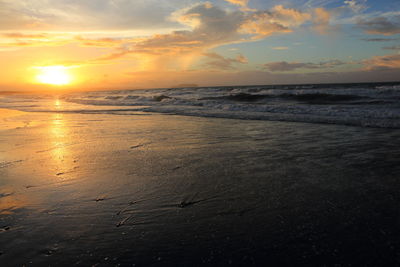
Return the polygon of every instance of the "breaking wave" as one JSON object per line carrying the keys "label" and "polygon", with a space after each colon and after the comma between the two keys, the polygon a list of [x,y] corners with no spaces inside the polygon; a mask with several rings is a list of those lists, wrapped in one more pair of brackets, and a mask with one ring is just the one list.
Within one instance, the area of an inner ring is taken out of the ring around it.
{"label": "breaking wave", "polygon": [[396,84],[383,85],[369,84],[359,85],[310,85],[274,86],[215,87],[195,88],[176,88],[145,90],[133,90],[111,91],[76,93],[59,96],[59,99],[69,103],[64,108],[54,107],[54,96],[30,97],[26,96],[0,98],[0,106],[29,111],[74,112],[100,112],[114,114],[124,112],[152,112],[194,116],[260,120],[290,121],[295,122],[325,123],[369,127],[400,128],[400,85]]}

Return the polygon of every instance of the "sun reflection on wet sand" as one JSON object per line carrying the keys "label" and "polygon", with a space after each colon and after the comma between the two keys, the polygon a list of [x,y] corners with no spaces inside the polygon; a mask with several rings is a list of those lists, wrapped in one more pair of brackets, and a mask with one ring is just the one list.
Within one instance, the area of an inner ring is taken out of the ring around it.
{"label": "sun reflection on wet sand", "polygon": [[61,103],[59,99],[56,99],[54,104],[57,109],[60,109],[61,107]]}
{"label": "sun reflection on wet sand", "polygon": [[65,160],[70,156],[70,151],[68,147],[71,141],[69,135],[68,127],[66,126],[63,114],[57,114],[53,115],[50,127],[49,136],[50,147],[55,148],[51,150],[51,157],[54,165],[55,165],[57,173],[64,173],[70,170],[72,166],[70,166],[69,160]]}
{"label": "sun reflection on wet sand", "polygon": [[[33,200],[31,196],[29,196],[16,192],[18,191],[16,187],[10,186],[0,186],[0,215],[10,215],[15,213],[19,210],[25,208],[30,204],[34,204],[35,200]],[[1,227],[3,225],[0,225],[0,229]],[[1,233],[1,228],[0,231]]]}
{"label": "sun reflection on wet sand", "polygon": [[3,131],[11,129],[15,129],[19,127],[22,127],[27,124],[23,122],[25,121],[18,120],[18,117],[24,115],[25,113],[20,111],[7,109],[0,108],[0,131]]}
{"label": "sun reflection on wet sand", "polygon": [[[47,114],[39,114],[45,116],[48,122],[36,128],[28,128],[20,133],[31,131],[40,134],[38,140],[43,140],[39,143],[31,143],[25,140],[32,138],[27,136],[23,140],[19,139],[14,142],[20,146],[14,146],[12,140],[9,147],[2,152],[0,149],[0,177],[7,181],[11,171],[17,174],[17,179],[13,179],[12,184],[8,186],[0,185],[0,215],[10,215],[15,214],[22,209],[35,210],[45,209],[45,203],[50,195],[46,193],[49,188],[55,188],[61,183],[65,183],[76,178],[72,173],[76,168],[73,157],[74,155],[72,147],[76,142],[71,136],[69,121],[65,118],[65,114],[59,113],[51,113]],[[60,101],[55,101],[53,105],[61,107]],[[25,153],[20,154],[20,150],[24,148]],[[19,124],[22,119],[16,119]]]}
{"label": "sun reflection on wet sand", "polygon": [[19,194],[20,195],[15,195],[12,193],[6,193],[4,194],[0,193],[0,215],[7,215],[12,214],[17,210],[23,208],[27,206],[28,200],[27,202],[26,196]]}

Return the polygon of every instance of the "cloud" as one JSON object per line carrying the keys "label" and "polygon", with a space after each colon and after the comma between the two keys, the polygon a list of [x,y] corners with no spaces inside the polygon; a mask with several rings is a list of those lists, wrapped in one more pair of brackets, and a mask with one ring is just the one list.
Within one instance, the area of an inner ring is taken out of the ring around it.
{"label": "cloud", "polygon": [[[133,53],[137,53],[155,55],[160,55],[190,53],[194,52],[201,53],[206,49],[216,46],[237,41],[241,39],[238,29],[245,18],[243,11],[226,11],[207,2],[194,5],[188,8],[182,9],[173,14],[173,19],[181,24],[192,28],[188,30],[173,31],[167,34],[156,34],[150,37],[130,38],[112,38],[108,37],[98,38],[89,38],[82,36],[64,36],[64,40],[55,40],[44,34],[36,35],[35,36],[22,33],[6,33],[4,37],[18,39],[8,43],[1,42],[1,46],[43,46],[64,44],[67,42],[77,42],[84,46],[103,47],[117,47],[117,55],[121,56]],[[27,37],[35,37],[34,41]]]}
{"label": "cloud", "polygon": [[112,47],[119,46],[127,42],[133,38],[112,38],[108,37],[92,39],[81,37],[83,36],[75,36],[75,40],[79,42],[81,45],[91,47]]}
{"label": "cloud", "polygon": [[0,47],[13,47],[17,48],[26,47],[38,47],[59,46],[63,46],[71,42],[72,42],[71,36],[52,33],[46,33],[24,32],[26,33],[20,32],[4,32],[0,34],[3,38],[0,38]]}
{"label": "cloud", "polygon": [[242,25],[240,29],[242,33],[254,35],[252,39],[261,39],[271,35],[275,33],[285,33],[292,32],[294,28],[298,27],[311,19],[311,14],[294,9],[286,8],[281,5],[277,5],[270,10],[253,12],[253,13],[249,15]]}
{"label": "cloud", "polygon": [[398,40],[399,39],[391,38],[363,38],[365,39],[360,39],[368,42],[386,42]]}
{"label": "cloud", "polygon": [[185,53],[196,52],[225,44],[259,40],[274,34],[291,32],[295,29],[311,19],[311,14],[292,9],[287,9],[280,5],[276,6],[270,10],[251,12],[244,12],[239,10],[233,11],[229,11],[222,9],[206,1],[178,11],[173,14],[171,18],[191,28],[190,30],[174,31],[168,34],[160,34],[134,42],[130,46],[132,51],[136,51],[140,53],[168,53]]}
{"label": "cloud", "polygon": [[338,60],[330,60],[332,61],[328,61],[317,63],[312,63],[290,62],[283,61],[277,62],[272,62],[264,64],[263,67],[264,68],[272,72],[280,72],[293,71],[297,69],[320,69],[331,68],[342,65],[346,64],[348,63]]}
{"label": "cloud", "polygon": [[277,50],[288,50],[289,48],[290,47],[283,46],[280,46],[276,47],[272,47],[272,49]]}
{"label": "cloud", "polygon": [[113,38],[109,37],[99,38],[89,38],[83,37],[79,35],[74,36],[74,33],[46,33],[24,32],[6,32],[2,34],[3,38],[0,39],[0,46],[32,47],[51,46],[62,46],[71,43],[78,43],[83,46],[98,47],[116,47],[128,42],[131,38]]}
{"label": "cloud", "polygon": [[355,13],[360,13],[364,11],[368,8],[366,5],[366,0],[356,1],[358,0],[345,0],[344,3],[345,5]]}
{"label": "cloud", "polygon": [[239,54],[234,58],[230,58],[224,57],[216,53],[203,53],[205,54],[202,54],[212,60],[210,60],[205,63],[206,68],[216,69],[223,70],[228,70],[235,69],[235,65],[238,64],[244,64],[248,63],[248,61],[246,57],[241,54]]}
{"label": "cloud", "polygon": [[383,47],[383,49],[388,50],[400,50],[400,45],[395,45],[397,46],[393,46]]}
{"label": "cloud", "polygon": [[133,81],[131,86],[153,88],[167,87],[178,84],[197,84],[200,86],[226,86],[250,84],[254,85],[277,84],[298,84],[321,83],[336,83],[339,81],[343,83],[366,82],[381,82],[398,80],[400,73],[400,69],[393,69],[384,71],[374,70],[359,70],[344,72],[338,72],[328,71],[304,73],[274,73],[266,71],[230,71],[232,70],[224,71],[207,70],[191,71],[140,71],[127,73],[129,80]]}
{"label": "cloud", "polygon": [[304,2],[304,6],[307,8],[310,8],[321,7],[336,3],[337,3],[337,0],[307,0],[305,4]]}
{"label": "cloud", "polygon": [[[258,41],[274,34],[280,34],[292,32],[304,25],[319,25],[321,30],[329,25],[330,14],[327,10],[320,8],[304,11],[277,5],[270,9],[256,11],[242,8],[224,9],[209,2],[196,3],[184,8],[179,9],[168,16],[163,16],[162,20],[168,20],[170,25],[176,25],[181,30],[175,30],[160,34],[137,36],[129,36],[120,29],[129,24],[125,24],[120,21],[114,22],[115,14],[108,17],[103,16],[111,10],[121,12],[125,3],[128,11],[131,7],[131,1],[125,0],[94,0],[90,2],[82,3],[77,0],[36,0],[30,5],[24,0],[15,3],[10,0],[0,0],[0,4],[7,1],[9,11],[12,6],[22,10],[25,17],[38,18],[38,22],[54,24],[58,29],[60,37],[55,36],[45,33],[13,32],[4,37],[11,40],[6,43],[0,43],[0,47],[11,47],[63,45],[74,43],[82,46],[104,48],[111,49],[102,56],[89,59],[84,59],[80,62],[64,62],[68,65],[108,64],[125,58],[141,62],[132,64],[136,67],[140,65],[140,69],[187,69],[205,55],[208,59],[204,66],[208,68],[218,68],[230,70],[248,61],[242,54],[235,58],[227,58],[206,53],[212,48],[228,44]],[[89,15],[87,25],[92,25],[102,26],[105,22],[96,21],[102,19],[110,24],[100,32],[96,31],[72,32],[61,34],[62,25],[69,23],[67,13],[73,14],[71,18],[78,20],[70,23],[72,28]],[[139,11],[145,1],[137,0]],[[117,27],[112,31],[106,31],[111,27]],[[276,47],[275,49],[286,49],[286,47]],[[50,14],[49,8],[55,11]],[[239,3],[247,4],[246,0]],[[129,16],[135,16],[135,11]],[[156,0],[149,0],[151,4]],[[21,8],[26,5],[26,9]],[[120,31],[120,36],[116,35]]]}
{"label": "cloud", "polygon": [[[8,33],[8,37],[18,38],[18,42],[11,42],[6,46],[39,46],[60,45],[72,42],[76,42],[83,46],[118,48],[116,55],[122,56],[134,53],[153,55],[170,55],[194,53],[201,54],[207,49],[226,44],[260,40],[273,34],[292,32],[305,23],[311,21],[311,13],[304,12],[294,9],[286,8],[281,5],[276,6],[269,10],[259,11],[225,10],[208,2],[202,2],[180,9],[169,16],[169,21],[178,25],[182,29],[163,34],[157,34],[147,37],[112,37],[88,38],[82,35],[74,36],[68,36],[69,40],[64,36],[63,40],[48,38],[47,34],[40,34]],[[63,18],[68,17],[66,13],[71,13],[72,19],[79,15],[78,23],[82,22],[82,12],[87,15],[96,13],[103,14],[108,8],[121,10],[124,3],[127,9],[131,7],[128,0],[93,0],[93,2],[84,4],[79,1],[53,0],[38,0],[29,5],[23,0],[16,2],[9,0],[0,0],[0,4],[6,2],[6,10],[10,10],[14,7],[27,17],[42,18],[38,20],[46,23],[53,22],[57,28],[59,23],[64,23]],[[314,23],[327,24],[327,19],[321,18]],[[316,8],[316,13],[321,13],[326,17],[328,13]],[[142,0],[138,0],[138,8],[144,5]],[[50,16],[48,12],[50,7],[54,12]],[[244,4],[248,1],[233,1],[238,3]],[[113,21],[112,16],[105,21]],[[91,7],[91,13],[85,13]],[[89,18],[87,24],[93,23]],[[37,42],[31,39],[38,39]],[[44,5],[45,1],[49,5]]]}
{"label": "cloud", "polygon": [[190,27],[190,30],[174,31],[168,34],[158,34],[148,38],[144,38],[134,43],[131,47],[135,50],[144,53],[150,53],[159,52],[161,53],[190,52],[228,43],[234,42],[240,39],[238,29],[244,20],[244,13],[240,11],[227,11],[215,6],[208,2],[194,5],[188,8],[183,9],[176,12],[172,15],[172,19]]}
{"label": "cloud", "polygon": [[0,0],[0,29],[10,30],[35,29],[79,30],[130,29],[173,28],[179,25],[167,20],[168,15],[175,9],[185,6],[184,1],[176,0],[161,1],[157,0],[137,0],[133,1],[125,0],[92,0],[88,1],[70,0]]}
{"label": "cloud", "polygon": [[369,34],[375,34],[390,35],[399,34],[400,32],[400,14],[397,15],[389,17],[378,17],[367,19],[362,19],[358,21],[358,25],[362,28]]}
{"label": "cloud", "polygon": [[329,32],[331,28],[330,23],[331,17],[331,13],[327,10],[323,8],[315,8],[313,12],[313,18],[314,28],[317,32],[321,34],[325,34]]}
{"label": "cloud", "polygon": [[364,60],[363,63],[365,67],[366,70],[380,70],[399,69],[400,67],[400,54],[389,54],[391,55],[377,56],[376,56],[370,59]]}
{"label": "cloud", "polygon": [[244,7],[246,7],[249,1],[250,0],[224,0],[232,4],[238,5]]}
{"label": "cloud", "polygon": [[118,49],[114,51],[114,52],[97,57],[85,60],[66,60],[51,62],[50,66],[51,65],[60,65],[70,67],[79,67],[93,65],[104,65],[112,63],[116,60],[121,59],[130,54],[130,52],[123,49]]}
{"label": "cloud", "polygon": [[0,39],[0,47],[8,46],[10,47],[14,46],[19,47],[30,47],[53,46],[63,46],[72,43],[78,43],[82,46],[95,47],[110,48],[114,48],[129,43],[129,42],[137,39],[130,37],[110,37],[90,38],[84,37],[80,35],[75,35],[75,33],[56,33],[52,32],[50,33],[46,32],[42,33],[36,33],[33,31],[29,31],[25,32],[8,32],[0,33],[1,38]]}
{"label": "cloud", "polygon": [[44,33],[38,34],[29,34],[17,32],[11,32],[9,33],[5,33],[1,35],[4,37],[9,38],[22,39],[20,38],[27,39],[44,39],[49,37],[49,34]]}
{"label": "cloud", "polygon": [[268,70],[274,72],[280,71],[282,72],[287,71],[291,71],[295,70],[299,68],[302,68],[307,65],[305,63],[301,63],[293,62],[289,63],[285,61],[280,61],[282,62],[272,62],[264,64],[263,67]]}

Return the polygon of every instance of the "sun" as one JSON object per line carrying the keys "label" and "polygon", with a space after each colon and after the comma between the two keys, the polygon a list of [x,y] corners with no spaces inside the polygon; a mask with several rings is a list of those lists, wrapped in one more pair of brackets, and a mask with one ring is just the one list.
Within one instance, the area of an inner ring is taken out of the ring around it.
{"label": "sun", "polygon": [[36,80],[40,83],[45,84],[56,85],[60,86],[61,85],[67,85],[71,83],[72,79],[72,78],[68,70],[70,68],[63,66],[44,66],[42,67],[37,67],[35,68],[39,70],[39,74],[36,76]]}

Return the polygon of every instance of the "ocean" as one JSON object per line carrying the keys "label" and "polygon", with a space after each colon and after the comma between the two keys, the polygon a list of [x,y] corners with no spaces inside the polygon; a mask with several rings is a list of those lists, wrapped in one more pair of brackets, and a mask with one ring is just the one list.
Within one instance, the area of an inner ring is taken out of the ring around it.
{"label": "ocean", "polygon": [[[394,128],[400,128],[400,83],[371,83],[367,84],[326,84],[292,85],[249,86],[185,88],[174,88],[143,90],[131,90],[107,91],[60,94],[55,98],[54,94],[46,95],[17,95],[0,97],[0,107],[7,108],[12,108],[25,111],[58,112],[100,112],[107,113],[152,112],[193,116],[259,120],[323,123],[369,127]],[[60,101],[68,103],[60,106]]]}
{"label": "ocean", "polygon": [[0,266],[398,266],[400,262],[400,180],[400,84],[385,84],[258,86],[110,91],[48,94],[1,94],[0,99]]}

